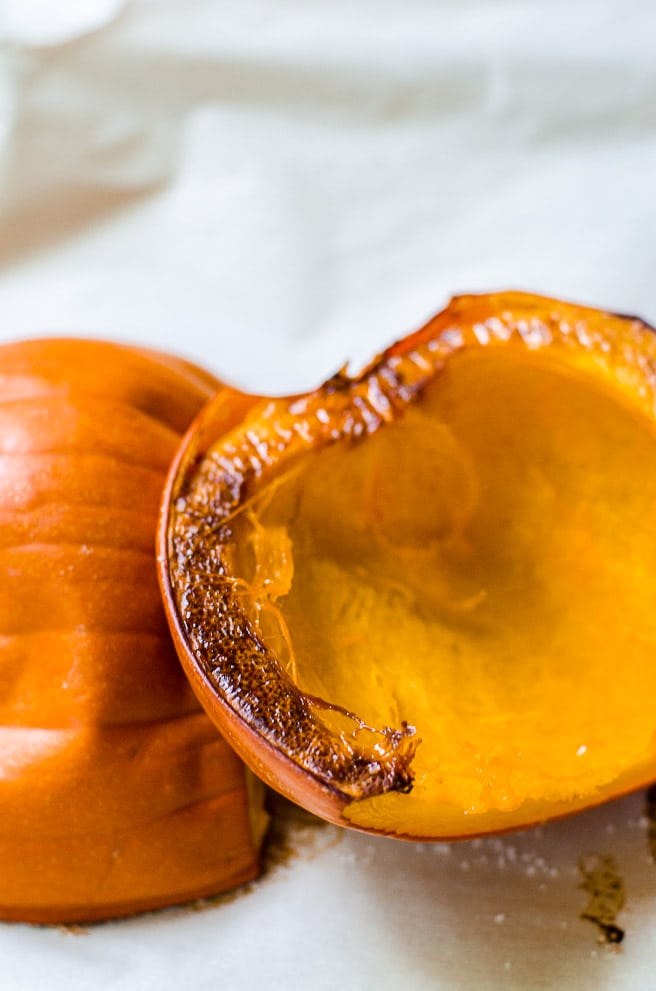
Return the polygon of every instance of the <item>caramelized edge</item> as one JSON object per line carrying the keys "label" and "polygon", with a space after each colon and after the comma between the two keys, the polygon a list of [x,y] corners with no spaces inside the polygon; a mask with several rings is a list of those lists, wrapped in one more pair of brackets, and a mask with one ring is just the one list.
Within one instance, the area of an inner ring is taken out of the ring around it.
{"label": "caramelized edge", "polygon": [[[243,421],[236,428],[212,402],[189,433],[169,480],[162,523],[163,541],[166,551],[164,590],[186,661],[195,669],[193,681],[204,685],[205,704],[220,724],[230,723],[234,740],[235,719],[266,743],[266,750],[302,769],[344,804],[392,791],[409,792],[413,784],[412,764],[417,744],[412,726],[370,728],[354,714],[340,709],[354,728],[351,734],[333,732],[321,718],[322,711],[336,708],[327,701],[303,693],[285,671],[273,651],[266,646],[239,601],[224,553],[235,538],[232,523],[236,515],[272,482],[294,468],[308,451],[338,443],[355,444],[401,416],[405,410],[440,373],[449,357],[462,350],[505,346],[556,351],[563,362],[584,362],[639,398],[653,417],[656,388],[656,337],[647,332],[654,330],[640,320],[520,292],[455,297],[446,308],[415,333],[392,345],[361,372],[353,377],[343,369],[318,389],[304,396],[256,401],[253,396],[242,407]],[[363,728],[376,736],[376,748],[361,747],[357,737]]]}

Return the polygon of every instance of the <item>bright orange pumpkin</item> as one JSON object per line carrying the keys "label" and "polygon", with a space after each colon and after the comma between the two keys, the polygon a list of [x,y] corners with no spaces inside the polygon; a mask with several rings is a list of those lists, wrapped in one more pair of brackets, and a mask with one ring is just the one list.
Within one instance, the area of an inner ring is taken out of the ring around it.
{"label": "bright orange pumpkin", "polygon": [[161,582],[179,655],[203,705],[236,749],[262,779],[312,811],[343,825],[402,837],[443,839],[522,827],[581,809],[640,786],[656,777],[655,665],[656,637],[656,335],[640,321],[525,293],[458,297],[422,329],[389,349],[355,378],[341,373],[308,395],[261,401],[243,399],[243,423],[230,427],[223,398],[209,405],[188,435],[169,476],[160,531]]}
{"label": "bright orange pumpkin", "polygon": [[82,340],[41,340],[1,346],[0,352],[0,918],[43,922],[100,919],[212,894],[250,879],[258,873],[260,841],[265,823],[259,788],[201,710],[182,673],[169,636],[157,586],[154,539],[162,482],[183,430],[220,384],[212,377],[182,360],[144,350]]}

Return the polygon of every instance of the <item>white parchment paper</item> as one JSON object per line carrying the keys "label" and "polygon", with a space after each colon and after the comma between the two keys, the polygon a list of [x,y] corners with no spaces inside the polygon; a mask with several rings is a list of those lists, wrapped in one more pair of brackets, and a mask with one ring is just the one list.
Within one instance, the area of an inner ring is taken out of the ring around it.
{"label": "white parchment paper", "polygon": [[[358,362],[418,325],[457,291],[522,288],[634,313],[656,323],[656,7],[651,0],[340,0],[140,0],[50,4],[42,0],[0,0],[0,340],[47,334],[88,335],[153,345],[187,355],[243,387],[274,392],[309,388],[350,360]],[[108,989],[375,989],[655,989],[656,878],[642,794],[592,813],[527,834],[449,847],[408,845],[317,827],[290,826],[294,855],[241,896],[199,911],[179,910],[92,928],[85,935],[13,925],[0,926],[1,991]],[[624,941],[618,949],[599,945],[595,926],[579,916],[586,904],[581,865],[586,857],[611,857],[625,883]]]}

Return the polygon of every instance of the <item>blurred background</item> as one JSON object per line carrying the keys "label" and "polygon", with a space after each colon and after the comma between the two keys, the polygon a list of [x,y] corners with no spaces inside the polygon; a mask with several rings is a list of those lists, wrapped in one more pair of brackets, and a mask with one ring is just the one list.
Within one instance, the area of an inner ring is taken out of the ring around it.
{"label": "blurred background", "polygon": [[[651,0],[62,0],[0,0],[0,340],[46,335],[89,335],[169,349],[201,362],[229,381],[259,392],[285,392],[312,387],[348,360],[358,363],[420,324],[457,292],[519,288],[638,314],[656,324],[656,4]],[[289,863],[267,874],[258,891],[200,913],[166,913],[94,929],[88,937],[18,926],[0,926],[2,991],[104,988],[139,991],[186,986],[195,989],[306,988],[515,989],[551,988],[653,990],[653,935],[656,922],[656,871],[652,857],[654,829],[640,794],[594,813],[516,837],[429,848],[340,833],[332,827],[299,842]],[[622,947],[599,947],[594,926],[579,917],[586,904],[580,865],[582,856],[611,857],[626,885]]]}
{"label": "blurred background", "polygon": [[165,346],[203,361],[239,385],[267,391],[302,389],[333,372],[345,359],[359,360],[420,324],[455,292],[519,287],[656,318],[656,194],[656,6],[649,0],[304,0],[3,0],[4,36],[0,74],[0,333],[4,336],[87,334]]}

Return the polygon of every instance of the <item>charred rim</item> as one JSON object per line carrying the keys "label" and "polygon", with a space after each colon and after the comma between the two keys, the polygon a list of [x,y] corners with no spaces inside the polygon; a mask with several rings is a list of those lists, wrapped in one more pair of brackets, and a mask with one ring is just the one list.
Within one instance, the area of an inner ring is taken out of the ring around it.
{"label": "charred rim", "polygon": [[[439,374],[450,356],[466,349],[510,347],[534,351],[546,347],[574,357],[583,355],[617,379],[616,369],[630,370],[637,384],[656,381],[656,340],[643,332],[654,329],[639,320],[522,293],[457,297],[423,328],[389,348],[355,378],[341,371],[313,393],[301,397],[265,400],[241,396],[228,414],[225,395],[213,401],[188,433],[169,476],[160,529],[160,558],[163,589],[181,654],[199,694],[229,737],[238,743],[240,723],[286,765],[304,771],[342,804],[392,791],[409,792],[413,780],[412,761],[419,742],[411,725],[373,728],[365,725],[356,715],[300,690],[261,637],[242,604],[243,593],[227,562],[226,551],[234,540],[234,518],[261,490],[293,468],[308,450],[339,444],[356,445],[401,416]],[[324,716],[339,711],[349,726],[348,732],[331,730]],[[276,785],[278,778],[259,757],[252,760],[257,771]],[[645,361],[636,371],[633,350],[638,336]]]}

